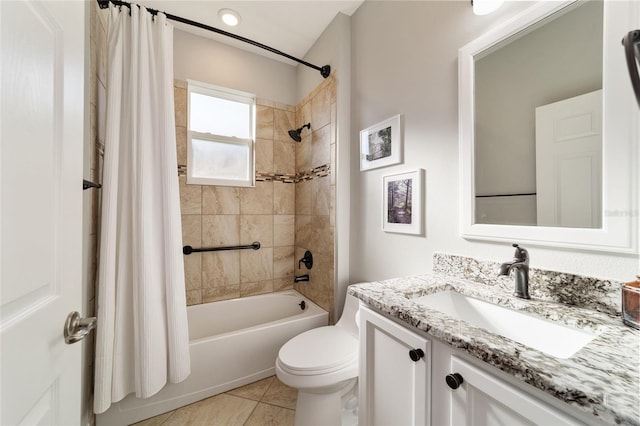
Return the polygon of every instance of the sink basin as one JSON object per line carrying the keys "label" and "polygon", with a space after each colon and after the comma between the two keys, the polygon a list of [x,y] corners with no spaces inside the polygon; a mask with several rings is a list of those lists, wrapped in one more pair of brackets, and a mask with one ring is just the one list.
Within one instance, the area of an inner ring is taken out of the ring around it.
{"label": "sink basin", "polygon": [[418,304],[433,309],[481,328],[508,338],[552,356],[563,359],[569,358],[597,336],[591,333],[547,320],[525,313],[517,311],[464,295],[454,291],[444,291],[413,299]]}

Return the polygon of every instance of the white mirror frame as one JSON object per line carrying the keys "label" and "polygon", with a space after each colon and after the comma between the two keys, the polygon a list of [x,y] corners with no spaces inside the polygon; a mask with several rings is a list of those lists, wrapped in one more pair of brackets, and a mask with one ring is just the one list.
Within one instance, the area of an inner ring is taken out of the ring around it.
{"label": "white mirror frame", "polygon": [[604,1],[603,57],[603,227],[597,229],[481,224],[475,224],[474,115],[474,56],[570,4],[575,1],[553,2],[541,1],[477,39],[459,49],[459,117],[461,234],[462,238],[523,243],[542,246],[567,247],[588,250],[625,253],[638,253],[639,225],[640,220],[638,179],[640,134],[640,112],[636,104],[625,62],[624,51],[621,40],[628,31],[640,28],[640,1]]}

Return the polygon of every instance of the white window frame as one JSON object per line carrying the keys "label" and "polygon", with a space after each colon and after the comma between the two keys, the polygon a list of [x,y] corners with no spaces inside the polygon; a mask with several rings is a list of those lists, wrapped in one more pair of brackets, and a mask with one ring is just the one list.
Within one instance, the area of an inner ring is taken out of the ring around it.
{"label": "white window frame", "polygon": [[[255,187],[255,139],[256,117],[256,96],[252,94],[192,80],[187,80],[187,167],[186,180],[188,184],[246,187]],[[250,106],[249,139],[239,138],[191,131],[191,93],[214,97],[246,104]],[[248,179],[244,180],[230,179],[215,177],[196,177],[192,176],[193,154],[192,143],[193,139],[222,143],[234,144],[248,147],[249,157],[247,166],[248,170]]]}

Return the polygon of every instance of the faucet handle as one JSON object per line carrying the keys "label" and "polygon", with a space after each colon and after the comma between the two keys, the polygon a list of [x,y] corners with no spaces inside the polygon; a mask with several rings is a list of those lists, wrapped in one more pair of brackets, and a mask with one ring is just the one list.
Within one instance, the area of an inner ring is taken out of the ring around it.
{"label": "faucet handle", "polygon": [[304,254],[303,258],[300,259],[298,263],[298,269],[301,269],[301,264],[305,265],[307,269],[311,269],[313,265],[313,258],[312,254],[308,249]]}
{"label": "faucet handle", "polygon": [[519,262],[524,262],[528,260],[529,256],[528,257],[528,252],[525,248],[521,247],[517,244],[516,245],[515,243],[511,245],[515,248],[514,259],[515,260]]}

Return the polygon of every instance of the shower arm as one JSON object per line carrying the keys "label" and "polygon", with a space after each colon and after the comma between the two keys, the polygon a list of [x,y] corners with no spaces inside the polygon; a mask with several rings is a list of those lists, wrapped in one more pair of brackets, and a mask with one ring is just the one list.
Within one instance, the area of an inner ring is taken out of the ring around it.
{"label": "shower arm", "polygon": [[[270,52],[287,58],[320,72],[323,78],[327,78],[331,74],[331,69],[330,65],[325,65],[321,67],[312,64],[271,47],[247,38],[201,23],[154,9],[146,8],[147,11],[153,15],[157,15],[159,13],[163,13],[167,19],[193,26],[223,35],[252,45]],[[130,8],[132,4],[138,5],[134,3],[130,3],[119,0],[96,0],[101,9],[107,9],[110,2],[116,6],[125,6]]]}

